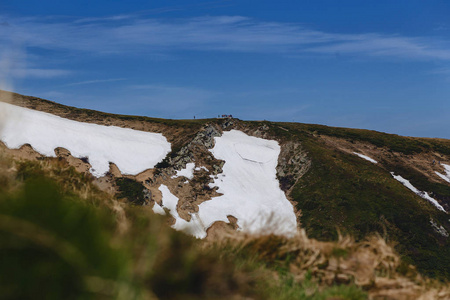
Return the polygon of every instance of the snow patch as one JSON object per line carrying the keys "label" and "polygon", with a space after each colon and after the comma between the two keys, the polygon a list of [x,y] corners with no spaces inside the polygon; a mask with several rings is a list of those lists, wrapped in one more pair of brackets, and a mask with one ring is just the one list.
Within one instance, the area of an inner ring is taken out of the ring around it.
{"label": "snow patch", "polygon": [[74,157],[80,158],[87,157],[91,166],[91,173],[98,178],[108,173],[110,162],[116,164],[123,174],[135,175],[148,169],[152,168],[170,152],[171,145],[162,134],[146,132],[124,128],[79,122],[62,118],[51,114],[24,108],[0,102],[0,110],[9,117],[1,120],[2,130],[0,134],[0,140],[4,142],[8,148],[17,149],[25,144],[29,144],[40,154],[51,157],[55,157],[55,148],[61,147],[69,150]]}
{"label": "snow patch", "polygon": [[361,158],[362,158],[375,164],[379,163],[375,160],[365,155],[355,152],[352,153],[360,157]]}
{"label": "snow patch", "polygon": [[446,212],[444,208],[438,203],[438,201],[428,195],[428,193],[421,191],[420,191],[416,188],[407,180],[402,177],[403,176],[398,175],[396,176],[392,171],[391,174],[394,178],[400,182],[406,187],[422,198],[427,200],[440,210],[444,212]]}
{"label": "snow patch", "polygon": [[194,174],[195,163],[187,163],[186,166],[186,168],[179,171],[177,171],[176,175],[175,175],[171,177],[172,179],[177,178],[183,176],[189,179],[192,179],[194,176],[193,172]]}
{"label": "snow patch", "polygon": [[202,166],[203,167],[197,167],[196,166],[195,171],[199,171],[203,169],[204,170],[207,172],[209,172],[209,171],[206,167]]}
{"label": "snow patch", "polygon": [[442,164],[444,167],[446,173],[445,175],[435,171],[436,174],[440,177],[446,181],[450,183],[450,165],[444,164]]}
{"label": "snow patch", "polygon": [[152,209],[154,213],[162,215],[165,215],[166,213],[163,207],[159,205],[159,204],[155,202],[155,203]]}
{"label": "snow patch", "polygon": [[[171,227],[178,231],[182,231],[186,233],[194,236],[197,238],[206,238],[206,231],[197,213],[190,214],[192,219],[188,222],[180,217],[177,211],[178,198],[170,192],[169,188],[162,184],[159,188],[162,194],[162,206],[159,206],[156,202],[153,208],[154,213],[159,213],[161,208],[164,212],[163,208],[167,208],[172,216],[175,220],[175,224]],[[156,206],[156,211],[154,210]]]}
{"label": "snow patch", "polygon": [[256,234],[269,234],[294,235],[297,231],[297,222],[293,207],[279,187],[279,183],[276,177],[276,169],[280,148],[277,142],[249,136],[242,132],[235,130],[223,133],[222,137],[215,137],[215,147],[209,151],[218,159],[224,160],[223,173],[218,175],[214,183],[210,183],[210,187],[218,187],[217,192],[223,195],[204,202],[199,205],[199,216],[207,230],[215,221],[221,221],[229,223],[227,216],[231,215],[237,218],[237,225],[244,231]]}

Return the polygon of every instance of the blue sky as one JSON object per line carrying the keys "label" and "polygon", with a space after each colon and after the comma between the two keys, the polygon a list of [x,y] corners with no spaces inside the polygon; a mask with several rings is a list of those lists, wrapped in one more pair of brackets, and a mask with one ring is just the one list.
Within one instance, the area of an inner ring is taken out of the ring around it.
{"label": "blue sky", "polygon": [[1,0],[0,5],[0,83],[8,89],[70,105],[117,113],[169,118],[215,117],[219,114],[232,114],[240,119],[257,120],[290,121],[369,129],[412,136],[450,138],[450,2],[429,0],[387,1],[255,1],[244,0],[206,1],[107,1]]}

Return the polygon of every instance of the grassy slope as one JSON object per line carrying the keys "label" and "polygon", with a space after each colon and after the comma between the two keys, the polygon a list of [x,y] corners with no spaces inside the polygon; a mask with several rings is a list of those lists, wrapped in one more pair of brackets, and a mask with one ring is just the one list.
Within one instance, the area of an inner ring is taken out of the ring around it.
{"label": "grassy slope", "polygon": [[0,263],[0,291],[3,299],[33,299],[38,295],[51,299],[317,299],[366,299],[370,296],[379,298],[389,294],[389,299],[415,299],[428,293],[430,298],[445,299],[450,295],[450,290],[438,282],[426,282],[410,269],[401,270],[397,255],[380,238],[372,238],[357,244],[350,239],[341,239],[336,243],[322,243],[308,239],[304,234],[292,239],[271,236],[253,237],[230,233],[231,238],[218,243],[199,241],[171,229],[163,218],[150,212],[151,208],[121,203],[95,188],[89,177],[78,173],[57,159],[49,159],[37,162],[15,162],[0,155]]}
{"label": "grassy slope", "polygon": [[341,296],[346,299],[366,299],[367,294],[350,282],[343,286],[338,286],[333,282],[323,285],[311,276],[300,283],[287,274],[278,278],[281,262],[259,257],[252,252],[243,250],[237,242],[205,247],[201,242],[175,231],[168,226],[166,220],[152,213],[150,208],[121,203],[93,186],[89,177],[78,173],[72,168],[54,159],[37,162],[15,162],[0,155],[0,264],[0,292],[3,299],[33,299],[37,295],[50,299],[229,299],[234,297],[260,299],[289,299],[295,294],[298,299],[327,299],[332,296]]}
{"label": "grassy slope", "polygon": [[[293,134],[289,138],[301,140],[312,161],[312,168],[295,186],[291,195],[302,212],[301,222],[311,237],[323,240],[337,239],[337,228],[356,237],[361,238],[372,232],[378,232],[390,240],[398,243],[397,249],[403,254],[408,262],[413,263],[424,273],[441,278],[450,278],[450,241],[436,234],[430,225],[430,217],[444,225],[449,231],[450,225],[447,215],[439,211],[427,202],[406,189],[403,185],[393,179],[387,170],[359,158],[328,147],[317,138],[313,137],[311,133],[328,135],[353,140],[366,141],[378,146],[386,147],[393,151],[409,154],[431,151],[439,151],[444,154],[450,153],[450,142],[434,140],[403,137],[370,131],[328,127],[316,125],[283,124]],[[410,180],[412,184],[421,190],[434,192],[442,197],[450,197],[450,186],[431,182],[418,172],[400,165],[391,164],[386,166],[390,170]]]}
{"label": "grassy slope", "polygon": [[[371,232],[378,232],[389,239],[398,243],[397,248],[409,262],[414,262],[424,273],[441,278],[450,278],[450,245],[448,239],[440,238],[432,229],[429,222],[431,216],[450,231],[448,216],[440,212],[420,198],[409,191],[391,177],[387,170],[400,174],[421,190],[432,191],[440,197],[450,197],[450,186],[430,182],[420,174],[401,165],[390,164],[385,166],[386,170],[351,155],[329,148],[323,144],[317,136],[326,135],[350,140],[367,142],[380,147],[386,147],[392,151],[408,154],[435,151],[445,155],[450,155],[450,140],[443,140],[405,137],[365,130],[338,128],[316,125],[288,123],[256,122],[244,122],[245,126],[254,127],[269,125],[271,135],[280,141],[287,140],[301,141],[312,162],[312,168],[295,186],[291,195],[302,213],[301,222],[310,236],[323,240],[337,239],[337,228],[360,238]],[[188,134],[192,135],[205,123],[212,120],[168,120],[130,116],[121,116],[63,106],[49,101],[28,97],[27,101],[34,103],[42,102],[55,107],[62,113],[75,119],[82,116],[93,121],[108,118],[130,121],[140,121],[169,127],[184,128]]]}
{"label": "grassy slope", "polygon": [[284,125],[294,129],[310,132],[320,135],[332,136],[349,140],[368,142],[378,147],[386,147],[393,151],[405,154],[411,154],[429,151],[436,151],[446,155],[450,155],[450,140],[407,137],[368,130],[331,127],[321,125],[303,124],[288,124],[284,123]]}

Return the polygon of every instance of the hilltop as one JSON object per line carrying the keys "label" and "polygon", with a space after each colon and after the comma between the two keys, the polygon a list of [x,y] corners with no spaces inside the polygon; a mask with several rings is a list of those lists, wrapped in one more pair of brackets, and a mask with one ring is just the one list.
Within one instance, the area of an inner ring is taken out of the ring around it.
{"label": "hilltop", "polygon": [[[203,221],[211,214],[202,214],[202,207],[231,193],[226,183],[240,166],[244,169],[240,173],[250,170],[242,163],[251,159],[263,166],[262,171],[250,173],[250,179],[261,173],[270,174],[270,160],[274,163],[273,170],[279,187],[271,187],[268,182],[253,190],[244,187],[239,194],[228,199],[234,199],[246,192],[245,200],[262,191],[266,193],[280,189],[289,204],[298,227],[309,237],[325,243],[339,240],[341,235],[349,235],[362,243],[369,235],[378,234],[395,247],[401,258],[398,268],[412,264],[424,275],[443,280],[450,280],[450,222],[448,214],[450,210],[450,140],[406,137],[366,130],[339,128],[308,124],[261,121],[242,121],[234,118],[194,120],[169,120],[136,116],[117,115],[65,106],[47,100],[3,92],[0,97],[15,105],[56,115],[73,121],[126,128],[152,133],[162,134],[170,145],[170,150],[149,169],[134,175],[125,175],[117,164],[111,164],[106,174],[92,174],[89,157],[76,157],[68,149],[60,148],[55,149],[56,158],[48,158],[29,145],[25,145],[16,150],[1,145],[2,152],[20,163],[54,161],[65,168],[71,167],[97,189],[137,208],[152,208],[154,212],[169,213],[168,223],[179,229],[187,229],[194,235],[199,227],[189,227],[194,223],[206,230],[208,240],[216,240],[243,225],[241,220],[246,217],[235,203],[236,212],[218,216],[211,226],[195,222],[197,215]],[[232,145],[252,145],[247,147],[231,146],[240,160],[230,163],[236,158],[221,156],[220,150],[227,137]],[[260,229],[274,228],[273,233],[277,233],[278,220],[253,230],[247,223],[248,231],[258,234]],[[271,153],[278,153],[274,161]],[[280,206],[276,213],[286,208]],[[285,203],[282,197],[279,203]]]}

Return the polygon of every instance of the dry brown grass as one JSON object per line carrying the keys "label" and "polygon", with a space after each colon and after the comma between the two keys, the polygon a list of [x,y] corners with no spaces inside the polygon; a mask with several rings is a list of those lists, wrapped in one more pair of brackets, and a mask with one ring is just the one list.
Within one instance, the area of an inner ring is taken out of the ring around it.
{"label": "dry brown grass", "polygon": [[322,287],[332,286],[336,284],[341,285],[354,284],[366,291],[371,299],[450,299],[450,287],[446,283],[422,277],[413,266],[405,265],[391,245],[387,244],[385,240],[379,236],[374,235],[361,242],[356,242],[350,237],[340,235],[338,242],[321,242],[307,237],[304,230],[300,230],[299,234],[292,238],[286,238],[272,235],[264,236],[253,236],[229,232],[221,242],[209,242],[223,245],[233,245],[237,252],[249,253],[255,256],[257,260],[264,262],[269,265],[284,265],[294,277],[295,281],[300,283],[308,277],[313,278]]}

